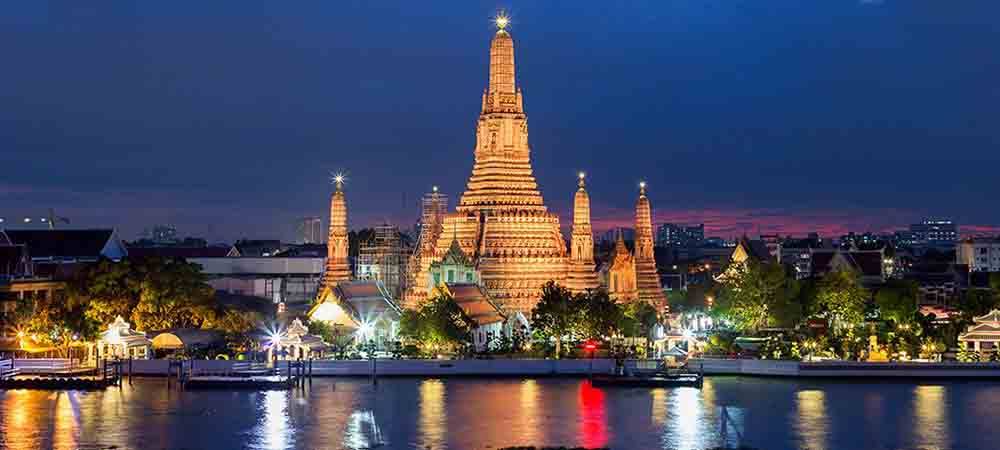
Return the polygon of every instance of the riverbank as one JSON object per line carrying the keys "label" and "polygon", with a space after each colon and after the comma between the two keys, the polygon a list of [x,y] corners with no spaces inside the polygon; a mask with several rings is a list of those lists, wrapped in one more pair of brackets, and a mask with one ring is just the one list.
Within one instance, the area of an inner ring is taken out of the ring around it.
{"label": "riverbank", "polygon": [[688,366],[695,370],[701,370],[706,375],[736,375],[773,377],[834,378],[982,378],[986,379],[1000,378],[1000,363],[969,363],[867,362],[836,361],[808,362],[742,359],[691,359]]}
{"label": "riverbank", "polygon": [[[401,360],[382,359],[374,362],[367,360],[315,360],[311,362],[311,375],[318,377],[370,377],[373,372],[379,377],[543,377],[549,376],[584,377],[593,374],[611,374],[615,366],[614,359],[573,359],[557,360],[535,359]],[[736,375],[770,377],[835,378],[967,378],[1000,379],[1000,363],[864,363],[840,361],[805,362],[744,359],[691,359],[688,366],[690,370],[708,375]],[[121,369],[123,375],[162,377],[171,372],[170,360],[124,360]],[[184,361],[184,371],[207,375],[232,373],[239,361],[211,360]],[[30,366],[34,360],[15,360],[15,366]],[[285,370],[286,362],[278,361],[278,369]],[[173,373],[178,372],[175,364]]]}

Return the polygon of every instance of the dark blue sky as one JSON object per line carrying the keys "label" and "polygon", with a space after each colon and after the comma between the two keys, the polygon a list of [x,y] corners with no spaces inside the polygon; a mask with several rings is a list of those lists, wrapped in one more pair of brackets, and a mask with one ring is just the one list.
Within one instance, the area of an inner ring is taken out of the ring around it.
{"label": "dark blue sky", "polygon": [[119,226],[126,238],[155,223],[175,223],[182,233],[226,240],[242,236],[291,238],[295,217],[327,214],[330,170],[347,169],[352,226],[364,226],[385,218],[411,224],[416,216],[415,198],[435,183],[456,199],[471,169],[475,122],[486,80],[491,17],[499,6],[512,11],[519,83],[524,91],[535,170],[548,205],[567,219],[577,170],[588,171],[597,227],[630,220],[636,181],[647,179],[657,220],[706,221],[717,234],[741,233],[752,222],[769,231],[794,232],[881,229],[904,225],[925,215],[952,216],[966,225],[1000,225],[998,169],[1000,160],[1000,2],[919,0],[718,0],[450,2],[293,1],[4,1],[0,9],[0,216],[40,215],[51,206],[80,225]]}

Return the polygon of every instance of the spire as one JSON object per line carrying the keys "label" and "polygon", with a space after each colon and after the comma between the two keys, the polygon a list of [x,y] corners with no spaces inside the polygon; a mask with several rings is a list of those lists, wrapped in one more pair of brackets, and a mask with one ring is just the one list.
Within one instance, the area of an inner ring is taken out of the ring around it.
{"label": "spire", "polygon": [[489,94],[516,94],[515,77],[514,50],[514,44],[511,36],[506,30],[509,24],[509,18],[501,11],[496,18],[495,23],[498,29],[491,43],[490,55]]}
{"label": "spire", "polygon": [[348,260],[347,204],[343,189],[346,177],[339,173],[334,175],[332,179],[336,187],[331,197],[330,210],[329,232],[327,245],[328,249],[326,268],[323,279],[324,286],[332,287],[340,282],[349,280],[351,275]]}
{"label": "spire", "polygon": [[628,252],[623,236],[623,231],[619,228],[617,228],[616,233],[615,254],[623,254]]}

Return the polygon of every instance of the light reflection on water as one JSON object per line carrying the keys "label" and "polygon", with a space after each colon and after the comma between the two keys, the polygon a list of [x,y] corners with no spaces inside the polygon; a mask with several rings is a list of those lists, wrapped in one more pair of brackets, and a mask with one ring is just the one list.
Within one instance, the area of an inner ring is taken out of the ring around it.
{"label": "light reflection on water", "polygon": [[820,390],[804,390],[798,392],[796,400],[797,412],[796,428],[802,447],[812,450],[826,450],[829,428],[828,419],[826,413],[826,403],[825,392]]}
{"label": "light reflection on water", "polygon": [[292,435],[289,431],[289,421],[288,410],[290,393],[286,391],[268,391],[261,394],[261,407],[260,422],[255,433],[259,440],[257,448],[268,450],[278,450],[290,448]]}
{"label": "light reflection on water", "polygon": [[917,386],[914,390],[914,405],[913,409],[915,416],[914,420],[916,441],[915,443],[918,448],[930,450],[937,450],[946,448],[949,441],[949,428],[946,414],[948,410],[948,405],[945,388],[941,386]]}
{"label": "light reflection on water", "polygon": [[446,398],[445,385],[443,381],[436,379],[428,379],[420,382],[419,389],[419,414],[420,422],[418,443],[420,448],[438,448],[446,445],[448,426],[445,405]]}
{"label": "light reflection on water", "polygon": [[281,449],[344,448],[494,449],[510,446],[604,446],[616,449],[704,449],[723,444],[748,446],[771,450],[830,450],[863,448],[867,442],[877,448],[914,448],[953,450],[985,450],[995,448],[995,411],[1000,405],[1000,390],[990,383],[943,383],[919,386],[905,383],[860,384],[727,377],[707,379],[703,389],[595,389],[582,379],[450,379],[444,380],[384,379],[375,388],[366,380],[315,379],[309,389],[284,392],[207,392],[167,390],[164,380],[136,380],[135,385],[95,392],[0,391],[0,448],[21,449],[54,448],[231,448]]}

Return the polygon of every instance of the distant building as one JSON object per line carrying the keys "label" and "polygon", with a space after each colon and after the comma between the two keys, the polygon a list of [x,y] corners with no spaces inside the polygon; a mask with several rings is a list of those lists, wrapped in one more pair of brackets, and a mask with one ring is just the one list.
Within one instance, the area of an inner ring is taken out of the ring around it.
{"label": "distant building", "polygon": [[280,240],[250,240],[244,239],[236,242],[230,249],[228,256],[233,257],[268,257],[276,255],[285,250],[286,246],[281,243]]}
{"label": "distant building", "polygon": [[376,280],[381,282],[394,298],[400,298],[406,287],[406,279],[408,263],[411,249],[403,246],[399,229],[394,225],[384,224],[374,227],[374,237],[369,241],[360,243],[356,264],[355,280]]}
{"label": "distant building", "polygon": [[916,246],[920,243],[917,236],[914,232],[907,230],[901,230],[895,232],[892,239],[894,246],[898,248],[905,247],[912,247]]}
{"label": "distant building", "polygon": [[956,248],[956,264],[967,265],[972,272],[1000,272],[1000,240],[996,239],[979,238],[966,240],[959,243]]}
{"label": "distant building", "polygon": [[620,234],[623,240],[629,242],[633,242],[635,239],[635,230],[632,228],[620,227],[616,227],[605,232],[600,235],[599,242],[607,244],[614,244]]}
{"label": "distant building", "polygon": [[225,257],[188,257],[187,261],[201,265],[203,273],[208,277],[208,283],[217,290],[230,294],[264,298],[276,304],[284,304],[292,311],[298,309],[305,310],[316,296],[324,270],[325,257],[271,257],[257,256],[237,257],[227,256]]}
{"label": "distant building", "polygon": [[938,246],[951,247],[959,240],[958,226],[951,219],[926,219],[918,224],[911,224],[910,230],[917,245]]}
{"label": "distant building", "polygon": [[656,245],[662,247],[697,247],[702,245],[705,241],[704,228],[704,224],[692,225],[681,225],[669,223],[664,223],[657,228]]}

